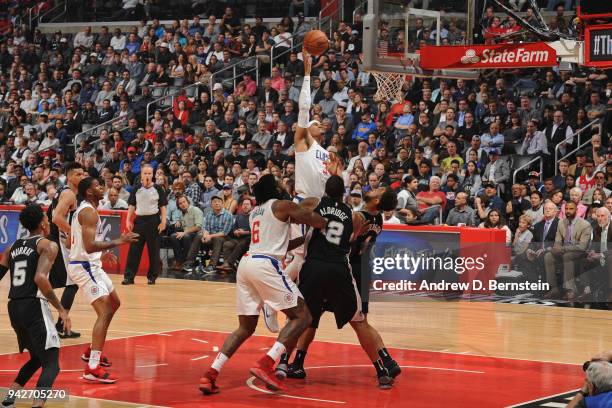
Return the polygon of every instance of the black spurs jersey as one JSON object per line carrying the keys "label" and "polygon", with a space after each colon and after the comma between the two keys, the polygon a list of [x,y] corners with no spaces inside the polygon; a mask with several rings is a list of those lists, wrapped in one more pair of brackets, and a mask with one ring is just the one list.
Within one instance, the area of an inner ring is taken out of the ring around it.
{"label": "black spurs jersey", "polygon": [[366,211],[358,211],[365,217],[365,221],[370,223],[365,232],[364,232],[356,238],[352,245],[350,258],[353,259],[359,258],[365,249],[363,247],[366,240],[370,237],[370,239],[367,245],[369,247],[374,244],[378,235],[382,232],[383,224],[383,217],[381,211],[377,215],[373,215]]}
{"label": "black spurs jersey", "polygon": [[328,220],[327,228],[323,230],[314,230],[308,244],[307,253],[307,258],[322,260],[328,262],[347,262],[347,257],[350,251],[350,238],[353,231],[352,212],[349,206],[343,203],[339,203],[328,197],[323,197],[315,210],[319,214]]}
{"label": "black spurs jersey", "polygon": [[[60,231],[57,225],[52,222],[52,217],[54,209],[56,208],[59,201],[59,198],[63,192],[70,189],[67,185],[59,189],[47,210],[47,214],[50,224],[50,230],[48,238],[52,241],[59,243]],[[68,215],[68,223],[71,224],[72,217],[76,209],[70,211]]]}
{"label": "black spurs jersey", "polygon": [[16,240],[11,247],[8,260],[10,272],[10,282],[9,299],[36,298],[38,293],[38,288],[34,280],[38,264],[39,256],[37,249],[37,245],[43,237],[39,236],[35,236]]}

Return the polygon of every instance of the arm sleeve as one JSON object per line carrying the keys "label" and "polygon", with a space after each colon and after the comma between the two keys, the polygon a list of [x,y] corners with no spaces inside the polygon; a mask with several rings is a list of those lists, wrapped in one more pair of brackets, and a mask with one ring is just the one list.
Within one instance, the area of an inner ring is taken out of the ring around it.
{"label": "arm sleeve", "polygon": [[307,128],[309,121],[309,113],[312,102],[311,100],[310,81],[310,76],[304,76],[299,98],[299,107],[298,122],[298,126],[302,128]]}
{"label": "arm sleeve", "polygon": [[128,199],[128,205],[135,206],[136,206],[136,191],[139,189],[137,188],[136,188],[132,190]]}

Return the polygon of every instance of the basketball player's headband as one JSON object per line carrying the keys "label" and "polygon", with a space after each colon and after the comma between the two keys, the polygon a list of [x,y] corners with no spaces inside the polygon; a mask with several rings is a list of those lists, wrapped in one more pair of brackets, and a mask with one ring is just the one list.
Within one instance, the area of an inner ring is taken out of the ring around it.
{"label": "basketball player's headband", "polygon": [[317,120],[313,120],[308,123],[308,128],[314,125],[316,125],[320,126],[322,124]]}

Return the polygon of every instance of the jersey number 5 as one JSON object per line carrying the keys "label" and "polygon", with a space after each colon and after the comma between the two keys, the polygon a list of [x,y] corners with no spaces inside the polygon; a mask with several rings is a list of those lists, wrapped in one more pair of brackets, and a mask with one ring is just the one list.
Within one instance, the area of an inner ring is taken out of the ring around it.
{"label": "jersey number 5", "polygon": [[18,261],[14,263],[13,279],[12,282],[13,287],[18,287],[24,284],[26,276],[27,261]]}
{"label": "jersey number 5", "polygon": [[341,238],[344,230],[344,225],[337,221],[329,221],[326,227],[325,234],[326,239],[330,244],[340,245]]}
{"label": "jersey number 5", "polygon": [[259,221],[254,221],[252,227],[252,243],[256,244],[259,243],[259,238],[260,240],[259,233]]}

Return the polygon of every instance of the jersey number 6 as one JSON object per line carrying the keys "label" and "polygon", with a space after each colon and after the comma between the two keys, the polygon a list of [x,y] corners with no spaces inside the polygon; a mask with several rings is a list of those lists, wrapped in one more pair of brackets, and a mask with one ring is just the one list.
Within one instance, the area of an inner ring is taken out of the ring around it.
{"label": "jersey number 6", "polygon": [[252,227],[252,243],[256,244],[259,243],[259,221],[254,221]]}

